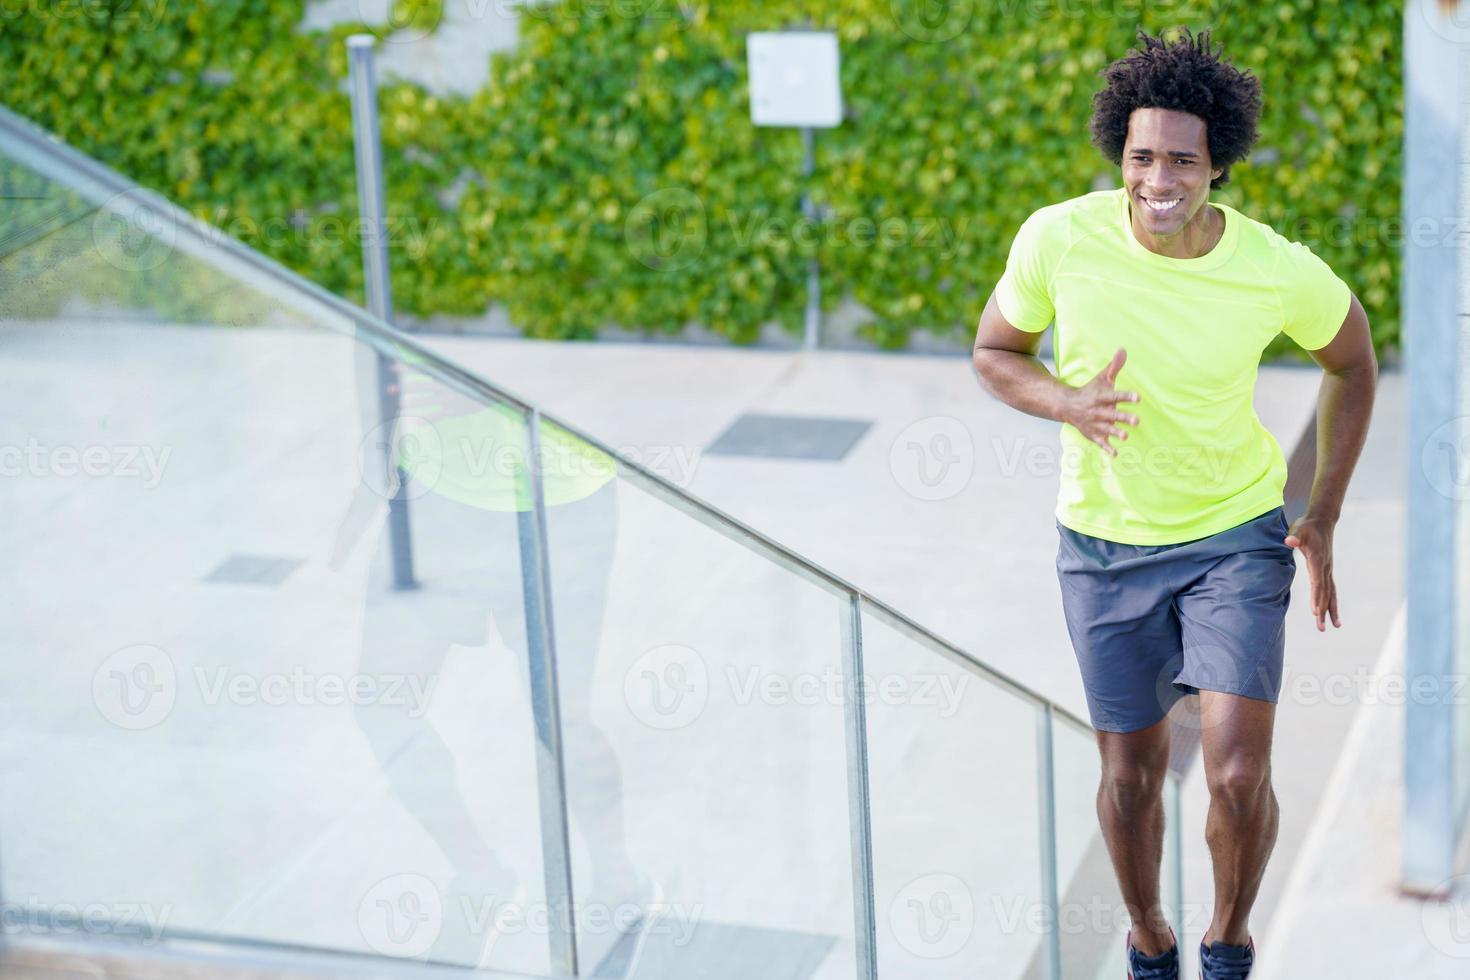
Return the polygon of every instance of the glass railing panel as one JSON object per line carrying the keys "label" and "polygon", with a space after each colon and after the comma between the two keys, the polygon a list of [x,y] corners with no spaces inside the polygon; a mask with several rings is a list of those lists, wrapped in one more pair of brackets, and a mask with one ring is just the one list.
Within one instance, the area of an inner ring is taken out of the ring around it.
{"label": "glass railing panel", "polygon": [[1062,977],[1094,978],[1116,966],[1118,977],[1127,973],[1122,941],[1126,930],[1126,910],[1122,905],[1107,850],[1098,825],[1096,799],[1101,773],[1099,755],[1094,735],[1057,720],[1053,727],[1057,849],[1058,929]]}
{"label": "glass railing panel", "polygon": [[[810,566],[545,420],[529,428],[520,408],[363,322],[329,297],[88,167],[59,164],[31,141],[0,144],[0,384],[16,411],[0,413],[0,441],[19,478],[0,480],[13,554],[0,579],[17,609],[0,663],[0,893],[30,910],[38,932],[84,909],[98,931],[309,948],[553,975],[642,977],[768,975],[777,962],[795,978],[857,976],[853,766],[842,671],[855,624],[850,593]],[[879,973],[904,976],[1042,976],[1047,959],[1037,701],[866,603],[859,621],[865,658]],[[1090,885],[1096,758],[1056,724],[1056,809],[1059,893]],[[1108,960],[1063,934],[1064,953],[1100,968]],[[539,482],[531,477],[532,431],[541,454]],[[558,927],[574,906],[576,935]]]}
{"label": "glass railing panel", "polygon": [[[614,473],[609,460],[556,426],[544,425],[540,434],[546,470],[547,528],[559,695],[582,970],[588,975],[664,978],[772,975],[842,978],[854,977],[853,902],[841,672],[841,617],[848,607],[846,597],[674,507],[644,480]],[[634,915],[656,913],[640,947],[623,927]]]}
{"label": "glass railing panel", "polygon": [[[421,379],[403,410],[417,418],[364,427],[360,345],[337,333],[280,328],[185,330],[143,323],[122,328],[58,316],[38,324],[7,324],[0,377],[11,410],[0,414],[0,440],[22,472],[4,480],[8,550],[0,578],[11,611],[1,665],[0,891],[41,924],[66,925],[68,912],[88,911],[92,930],[192,936],[464,963],[478,961],[489,933],[468,919],[517,874],[530,904],[542,899],[541,852],[532,714],[524,688],[523,614],[516,514],[478,509],[449,494],[453,476],[429,450],[452,442],[454,418],[493,419],[499,437],[514,442],[524,425],[517,410],[470,401]],[[407,499],[415,589],[393,590],[386,498],[400,492]],[[391,480],[383,448],[411,457],[414,480]]]}
{"label": "glass railing panel", "polygon": [[[212,262],[230,248],[225,233],[206,228],[177,227],[156,196],[140,190],[118,191],[64,170],[60,179],[37,150],[16,140],[0,144],[0,320],[73,323],[94,322],[229,326],[288,325],[305,326],[314,322],[259,283],[248,282]],[[284,216],[280,223],[289,232],[291,225]]]}
{"label": "glass railing panel", "polygon": [[[1105,979],[1126,974],[1125,939],[1131,923],[1098,822],[1096,801],[1101,777],[1101,762],[1095,735],[1090,729],[1058,719],[1054,727],[1054,767],[1056,787],[1058,895],[1058,924],[1062,976]],[[1161,874],[1161,898],[1172,923],[1176,902],[1178,829],[1173,800],[1176,788],[1171,777],[1164,786],[1165,836]]]}
{"label": "glass railing panel", "polygon": [[870,747],[879,975],[917,978],[1022,977],[1039,963],[1041,894],[1038,800],[1037,706],[917,641],[865,607],[863,644],[870,689],[867,708]]}

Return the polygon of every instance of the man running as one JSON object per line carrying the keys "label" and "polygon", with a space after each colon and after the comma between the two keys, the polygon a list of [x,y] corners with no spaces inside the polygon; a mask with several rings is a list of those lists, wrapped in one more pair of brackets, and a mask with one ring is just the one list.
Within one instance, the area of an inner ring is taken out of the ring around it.
{"label": "man running", "polygon": [[[1247,920],[1275,841],[1279,810],[1271,784],[1270,749],[1282,671],[1285,617],[1299,548],[1306,560],[1317,629],[1340,625],[1331,546],[1346,489],[1369,426],[1378,370],[1365,311],[1347,286],[1309,249],[1209,197],[1254,144],[1262,104],[1259,80],[1212,51],[1209,31],[1168,41],[1139,32],[1140,47],[1104,70],[1091,121],[1092,142],[1120,169],[1122,186],[1042,208],[1023,223],[980,321],[973,359],[984,389],[1021,412],[1058,421],[1064,460],[1057,507],[1057,567],[1067,625],[1079,664],[1103,765],[1097,812],[1132,925],[1126,948],[1132,980],[1178,977],[1180,951],[1160,906],[1159,877],[1164,825],[1162,791],[1169,754],[1168,710],[1183,696],[1198,695],[1205,770],[1211,800],[1205,833],[1214,865],[1215,908],[1200,948],[1202,978],[1248,977],[1255,955]],[[1318,403],[1318,462],[1307,511],[1288,526],[1282,497],[1288,470],[1280,446],[1255,416],[1252,398],[1261,353],[1283,331],[1325,370]],[[1054,320],[1055,378],[1036,356],[1042,333]]]}

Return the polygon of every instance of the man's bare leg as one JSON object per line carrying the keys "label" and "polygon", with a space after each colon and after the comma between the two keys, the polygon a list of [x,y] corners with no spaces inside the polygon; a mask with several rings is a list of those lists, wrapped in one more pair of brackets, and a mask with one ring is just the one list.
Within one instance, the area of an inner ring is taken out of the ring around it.
{"label": "man's bare leg", "polygon": [[1276,841],[1279,822],[1279,807],[1271,783],[1270,757],[1276,704],[1267,701],[1209,691],[1201,691],[1200,715],[1204,764],[1211,799],[1206,825],[1206,838],[1214,864],[1215,905],[1212,921],[1203,939],[1206,944],[1218,940],[1237,947],[1248,944],[1248,916],[1257,896],[1268,859]]}
{"label": "man's bare leg", "polygon": [[1160,878],[1165,818],[1162,794],[1169,758],[1169,722],[1167,718],[1144,730],[1126,733],[1096,732],[1102,763],[1102,777],[1097,798],[1098,819],[1132,924],[1132,944],[1143,955],[1159,955],[1175,943],[1160,903]]}

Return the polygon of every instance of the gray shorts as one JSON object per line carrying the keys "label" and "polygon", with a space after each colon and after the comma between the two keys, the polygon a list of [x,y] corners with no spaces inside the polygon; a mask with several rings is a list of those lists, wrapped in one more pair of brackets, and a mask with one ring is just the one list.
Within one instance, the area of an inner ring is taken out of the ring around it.
{"label": "gray shorts", "polygon": [[1180,698],[1206,689],[1277,702],[1281,686],[1286,612],[1296,568],[1293,550],[1282,542],[1289,528],[1283,506],[1251,520],[1199,540],[1165,545],[1129,545],[1086,535],[1057,523],[1060,539],[1056,562],[1068,630],[1081,671],[1092,724],[1101,731],[1126,732],[1144,729],[1160,721]]}

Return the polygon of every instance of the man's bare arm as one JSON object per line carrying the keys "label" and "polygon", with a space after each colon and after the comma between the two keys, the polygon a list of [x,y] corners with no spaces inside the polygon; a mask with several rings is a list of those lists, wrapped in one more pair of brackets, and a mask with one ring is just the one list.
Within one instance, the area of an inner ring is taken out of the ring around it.
{"label": "man's bare arm", "polygon": [[1052,374],[1037,356],[1043,334],[1022,331],[1011,325],[1000,312],[996,299],[992,293],[980,319],[972,358],[982,387],[1001,401],[1027,414],[1062,422],[1065,411],[1065,400],[1071,389]]}
{"label": "man's bare arm", "polygon": [[1317,437],[1317,468],[1307,510],[1308,514],[1338,520],[1349,481],[1366,439],[1375,397],[1378,369],[1368,318],[1357,297],[1353,294],[1345,321],[1332,342],[1310,354],[1325,372],[1319,391]]}
{"label": "man's bare arm", "polygon": [[1027,414],[1071,424],[1111,455],[1117,456],[1116,448],[1107,441],[1110,436],[1125,440],[1129,433],[1118,424],[1138,425],[1137,417],[1118,408],[1119,401],[1139,402],[1138,393],[1119,391],[1113,385],[1127,357],[1121,347],[1107,366],[1086,385],[1076,388],[1057,379],[1036,356],[1042,333],[1030,333],[1017,329],[1004,318],[992,293],[980,319],[972,358],[981,386],[1002,402]]}
{"label": "man's bare arm", "polygon": [[1319,393],[1317,429],[1317,466],[1306,512],[1292,524],[1284,543],[1301,551],[1307,560],[1312,596],[1312,610],[1319,631],[1325,631],[1327,620],[1340,629],[1341,625],[1334,573],[1333,533],[1339,517],[1349,480],[1365,441],[1375,394],[1378,369],[1367,316],[1355,295],[1351,297],[1349,312],[1333,341],[1310,354],[1325,371]]}

